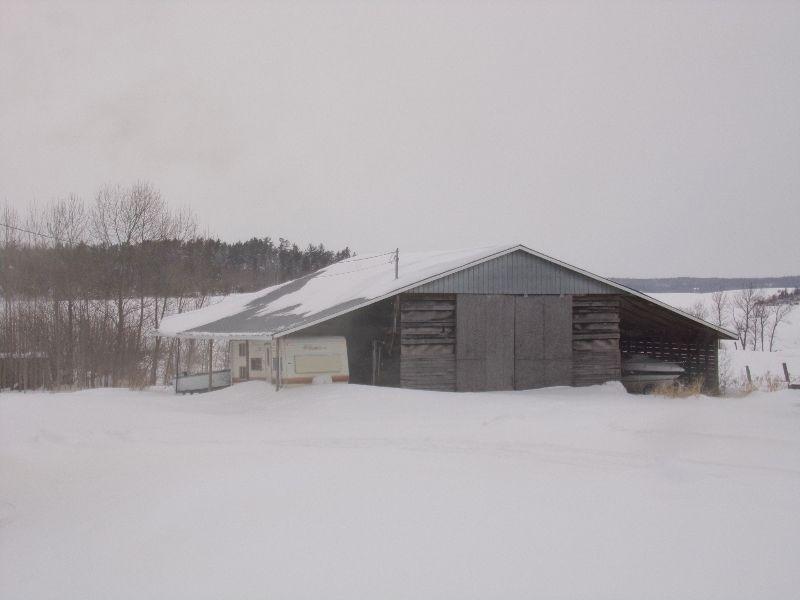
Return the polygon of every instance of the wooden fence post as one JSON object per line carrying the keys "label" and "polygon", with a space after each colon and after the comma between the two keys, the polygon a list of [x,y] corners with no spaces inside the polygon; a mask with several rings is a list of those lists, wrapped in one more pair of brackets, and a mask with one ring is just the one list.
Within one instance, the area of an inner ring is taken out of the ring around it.
{"label": "wooden fence post", "polygon": [[280,343],[280,337],[275,342],[275,356],[274,358],[276,367],[275,370],[275,388],[276,392],[280,390],[281,384],[281,366]]}
{"label": "wooden fence post", "polygon": [[212,383],[213,373],[213,339],[209,339],[208,356],[208,366],[209,370],[208,379],[208,392],[212,391],[212,387],[213,381]]}
{"label": "wooden fence post", "polygon": [[180,352],[181,342],[180,338],[176,338],[176,348],[175,371],[175,393],[177,394],[179,389],[178,384],[178,380],[180,373]]}

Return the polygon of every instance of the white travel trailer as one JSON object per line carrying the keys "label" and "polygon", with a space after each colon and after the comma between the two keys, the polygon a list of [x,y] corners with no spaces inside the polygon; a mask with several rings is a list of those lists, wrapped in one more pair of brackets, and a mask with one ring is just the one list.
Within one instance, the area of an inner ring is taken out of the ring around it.
{"label": "white travel trailer", "polygon": [[340,336],[326,337],[286,337],[269,342],[253,340],[231,340],[230,345],[230,363],[232,383],[255,379],[262,379],[282,386],[296,384],[308,384],[316,382],[349,382],[349,372],[346,339]]}

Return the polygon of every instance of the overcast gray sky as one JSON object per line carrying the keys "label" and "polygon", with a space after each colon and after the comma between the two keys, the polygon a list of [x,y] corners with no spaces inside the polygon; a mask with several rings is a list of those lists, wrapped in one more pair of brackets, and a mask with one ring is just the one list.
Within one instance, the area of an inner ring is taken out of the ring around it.
{"label": "overcast gray sky", "polygon": [[0,0],[0,198],[15,206],[77,193],[90,201],[102,183],[150,180],[175,204],[191,204],[208,231],[229,240],[268,235],[359,250],[428,249],[519,242],[605,275],[629,276],[798,274],[800,263],[800,2],[791,2],[323,3],[40,3]]}

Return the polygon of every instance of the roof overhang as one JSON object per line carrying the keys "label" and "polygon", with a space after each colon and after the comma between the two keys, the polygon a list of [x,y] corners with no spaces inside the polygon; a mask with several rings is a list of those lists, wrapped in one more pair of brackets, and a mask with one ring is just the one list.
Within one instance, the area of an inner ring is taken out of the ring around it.
{"label": "roof overhang", "polygon": [[271,334],[259,333],[237,332],[224,333],[216,332],[195,332],[191,331],[179,332],[163,332],[156,330],[153,335],[164,338],[193,340],[207,340],[211,339],[218,340],[257,340],[270,341],[276,337]]}

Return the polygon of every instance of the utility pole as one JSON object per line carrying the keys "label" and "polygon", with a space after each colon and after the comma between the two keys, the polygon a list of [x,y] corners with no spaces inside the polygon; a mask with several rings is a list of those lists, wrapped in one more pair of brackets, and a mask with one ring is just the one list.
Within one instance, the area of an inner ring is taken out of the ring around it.
{"label": "utility pole", "polygon": [[399,248],[397,248],[395,252],[394,260],[395,266],[395,279],[399,279]]}

